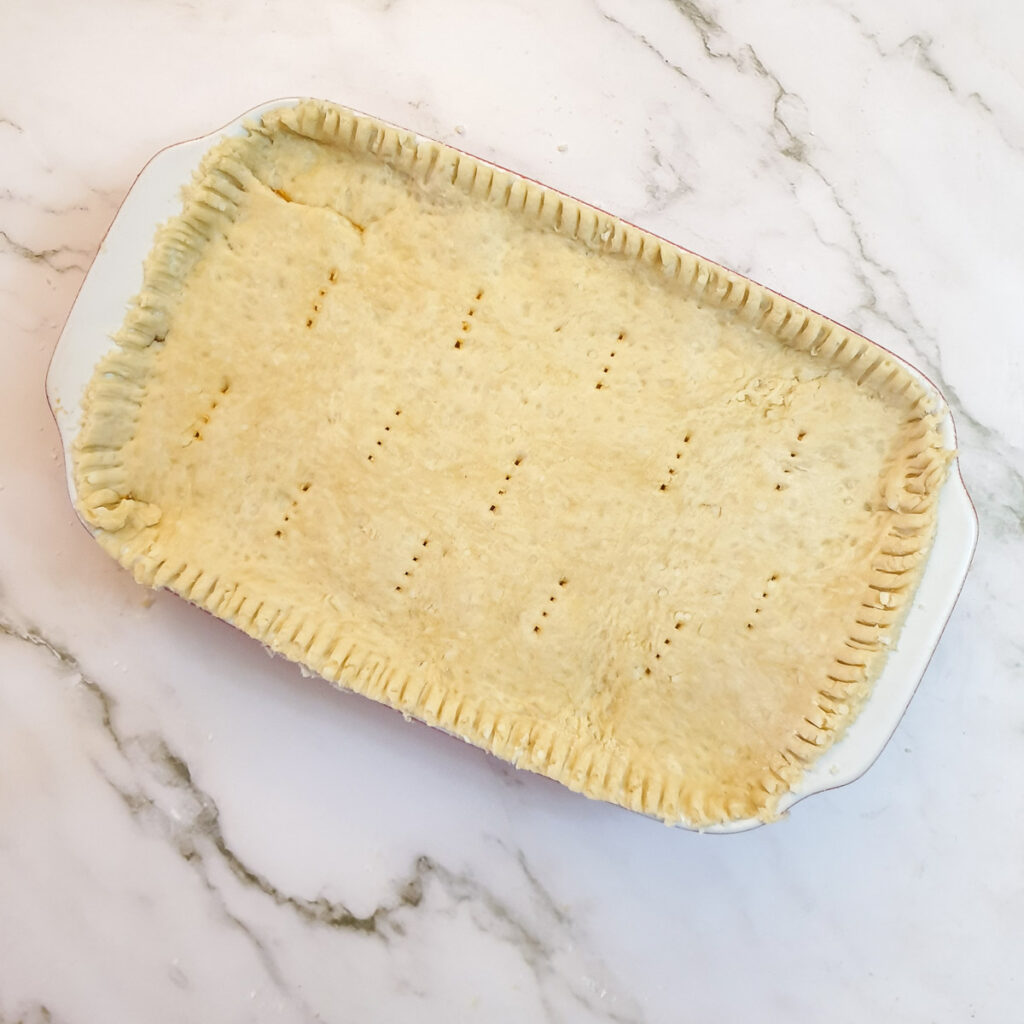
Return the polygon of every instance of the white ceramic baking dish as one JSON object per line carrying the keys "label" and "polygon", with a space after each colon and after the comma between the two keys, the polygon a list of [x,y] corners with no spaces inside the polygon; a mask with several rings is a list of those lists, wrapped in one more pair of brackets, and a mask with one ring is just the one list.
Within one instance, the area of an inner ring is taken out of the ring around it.
{"label": "white ceramic baking dish", "polygon": [[[70,448],[80,426],[82,397],[96,365],[113,344],[111,337],[121,325],[128,304],[141,287],[143,261],[151,247],[157,225],[180,211],[181,191],[204,154],[220,137],[243,134],[245,122],[257,120],[263,112],[300,101],[286,98],[255,107],[218,131],[162,150],[144,167],[120,208],[83,283],[54,352],[46,381],[48,398],[61,435],[70,494],[76,498]],[[959,594],[977,544],[978,519],[955,461],[941,493],[934,546],[900,636],[870,697],[842,739],[827,751],[779,805],[782,812],[806,796],[848,784],[866,771],[877,758],[895,730],[924,673]],[[908,366],[944,412],[941,427],[944,444],[954,450],[957,438],[948,405],[934,385],[914,367]],[[710,832],[740,832],[763,823],[751,818],[705,829]]]}

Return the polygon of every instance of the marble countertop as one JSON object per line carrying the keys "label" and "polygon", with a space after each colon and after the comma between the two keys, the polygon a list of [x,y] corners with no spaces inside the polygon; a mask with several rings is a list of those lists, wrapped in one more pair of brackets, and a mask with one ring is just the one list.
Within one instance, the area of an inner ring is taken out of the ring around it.
{"label": "marble countertop", "polygon": [[[1024,12],[1013,4],[902,3],[628,0],[242,3],[13,1],[0,9],[0,936],[0,1022],[613,1021],[1007,1021],[1018,1019],[1024,994],[1024,409],[1018,297],[1024,270],[1024,91],[1018,55]],[[975,566],[915,700],[881,759],[854,785],[805,800],[783,822],[736,837],[691,834],[586,800],[360,698],[335,691],[173,596],[143,591],[94,544],[74,517],[42,381],[60,329],[107,226],[143,163],[162,146],[210,131],[263,100],[297,93],[331,98],[441,139],[596,203],[817,308],[912,360],[941,385],[956,414],[963,473],[982,521]]]}

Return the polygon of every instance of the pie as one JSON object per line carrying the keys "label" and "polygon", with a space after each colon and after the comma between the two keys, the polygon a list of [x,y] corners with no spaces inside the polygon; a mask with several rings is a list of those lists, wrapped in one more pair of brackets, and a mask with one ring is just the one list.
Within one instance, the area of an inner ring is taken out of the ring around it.
{"label": "pie", "polygon": [[949,463],[930,395],[890,353],[779,295],[571,198],[449,148],[320,101],[275,110],[210,150],[186,193],[182,213],[160,228],[145,267],[145,283],[88,389],[73,464],[80,511],[101,545],[144,584],[171,589],[316,673],[588,795],[689,827],[777,815],[779,801],[855,716],[877,677],[914,591],[934,531],[936,498]]}

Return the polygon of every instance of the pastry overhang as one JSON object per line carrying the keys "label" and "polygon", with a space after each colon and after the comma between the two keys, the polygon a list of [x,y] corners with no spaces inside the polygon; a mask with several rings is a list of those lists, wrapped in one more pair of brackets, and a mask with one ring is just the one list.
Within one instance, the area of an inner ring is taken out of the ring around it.
{"label": "pastry overhang", "polygon": [[144,287],[88,390],[74,466],[80,509],[102,546],[146,584],[173,590],[318,673],[584,793],[665,819],[697,826],[774,813],[779,799],[853,718],[878,674],[911,597],[933,532],[936,496],[948,463],[927,394],[890,354],[780,296],[552,190],[330,104],[310,101],[274,112],[209,152],[186,194],[182,214],[161,228],[146,264]]}

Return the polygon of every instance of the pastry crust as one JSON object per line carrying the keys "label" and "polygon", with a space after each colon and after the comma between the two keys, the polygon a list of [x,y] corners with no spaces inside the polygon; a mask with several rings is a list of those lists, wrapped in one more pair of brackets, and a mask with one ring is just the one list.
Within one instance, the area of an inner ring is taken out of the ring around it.
{"label": "pastry crust", "polygon": [[916,584],[933,532],[935,501],[949,462],[927,394],[895,357],[793,302],[593,208],[458,152],[324,102],[308,101],[274,112],[209,152],[186,195],[182,214],[161,228],[146,264],[144,286],[88,390],[74,466],[80,511],[103,547],[147,585],[171,589],[333,682],[383,702],[587,795],[691,827],[775,814],[778,802],[855,715],[880,670]]}

